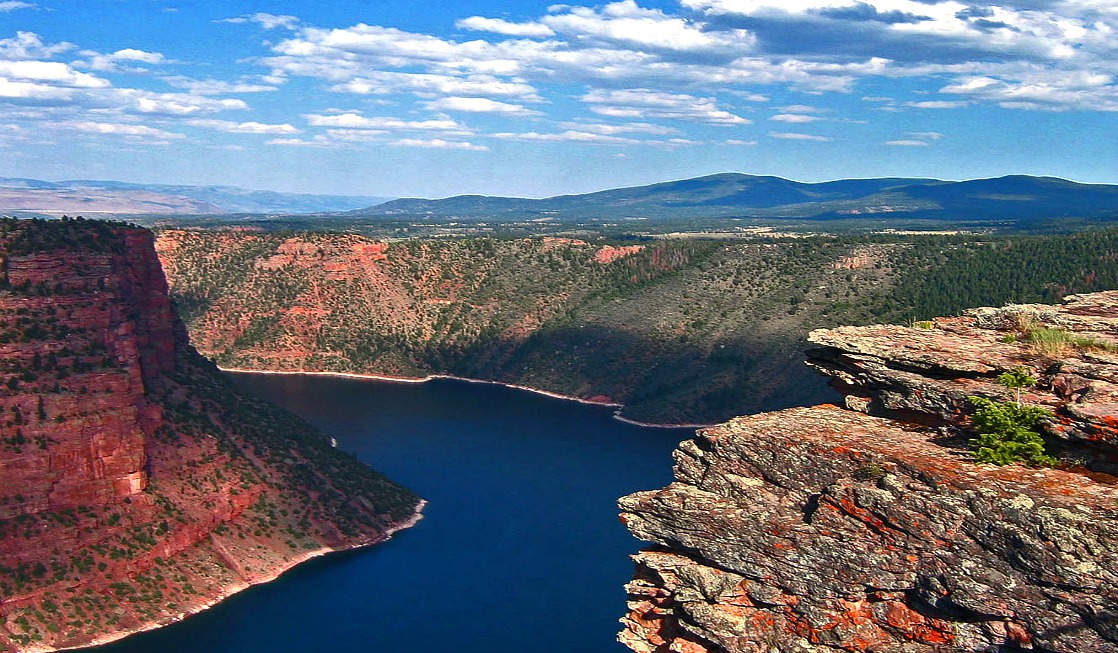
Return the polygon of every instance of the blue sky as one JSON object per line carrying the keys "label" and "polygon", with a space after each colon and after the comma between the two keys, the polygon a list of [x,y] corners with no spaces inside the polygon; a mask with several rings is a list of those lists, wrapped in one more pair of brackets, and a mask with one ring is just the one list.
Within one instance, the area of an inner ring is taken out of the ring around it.
{"label": "blue sky", "polygon": [[355,0],[338,1],[0,0],[0,176],[229,185],[322,193],[439,197],[462,193],[545,196],[734,171],[811,181],[855,177],[896,176],[960,179],[1025,173],[1118,184],[1118,0],[1011,0],[998,6],[951,0],[629,0],[600,4],[553,4],[542,2]]}

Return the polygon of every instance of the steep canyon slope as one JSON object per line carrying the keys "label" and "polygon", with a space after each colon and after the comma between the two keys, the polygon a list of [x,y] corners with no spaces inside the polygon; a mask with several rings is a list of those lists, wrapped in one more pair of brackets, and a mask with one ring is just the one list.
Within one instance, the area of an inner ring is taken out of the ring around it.
{"label": "steep canyon slope", "polygon": [[[822,238],[715,241],[589,242],[570,238],[414,240],[382,242],[351,234],[171,230],[160,233],[157,246],[178,305],[197,348],[223,366],[282,371],[326,371],[409,377],[445,374],[518,384],[575,396],[625,403],[624,416],[658,423],[712,423],[739,414],[818,401],[830,396],[823,381],[800,364],[803,339],[813,326],[912,320],[926,310],[953,310],[987,301],[1057,299],[1066,292],[1118,288],[1118,234],[1111,232],[1081,236],[987,243],[938,239]],[[1020,264],[1021,256],[1044,262],[1033,267]],[[942,307],[942,303],[962,300],[975,303]]]}
{"label": "steep canyon slope", "polygon": [[[626,416],[658,422],[708,422],[772,400],[774,388],[811,397],[826,388],[786,361],[798,356],[788,312],[808,309],[804,287],[819,295],[852,272],[833,267],[850,248],[832,247],[818,251],[753,244],[726,246],[705,242],[611,246],[564,238],[379,242],[354,235],[303,233],[291,235],[166,230],[156,244],[196,347],[224,367],[287,371],[333,371],[405,377],[445,374],[519,384],[573,396],[626,403]],[[873,269],[854,272],[863,288],[872,288],[881,273]]]}
{"label": "steep canyon slope", "polygon": [[[1118,292],[1073,296],[1063,306],[1023,305],[973,310],[962,317],[937,319],[918,328],[897,326],[847,327],[812,332],[811,363],[835,379],[847,406],[824,405],[742,417],[703,431],[676,450],[675,482],[661,490],[637,493],[621,499],[622,518],[634,535],[655,545],[639,554],[621,641],[639,653],[811,651],[863,651],[898,652],[1035,650],[1068,653],[1102,653],[1118,649],[1118,477]],[[1054,413],[1042,426],[1050,446],[1064,462],[1056,470],[977,464],[966,448],[970,395],[1013,401],[996,376],[1024,365],[1040,382],[1021,397]]]}
{"label": "steep canyon slope", "polygon": [[292,415],[237,391],[188,344],[182,323],[173,311],[150,231],[95,221],[4,221],[0,223],[0,651],[44,651],[103,642],[179,619],[254,583],[263,582],[312,555],[381,541],[414,519],[419,499],[331,445],[329,439]]}

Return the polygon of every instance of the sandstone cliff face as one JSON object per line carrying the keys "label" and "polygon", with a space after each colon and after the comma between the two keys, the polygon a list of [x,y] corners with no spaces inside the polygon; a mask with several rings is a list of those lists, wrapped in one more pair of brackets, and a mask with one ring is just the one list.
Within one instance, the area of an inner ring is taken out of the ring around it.
{"label": "sandstone cliff face", "polygon": [[[675,482],[663,489],[622,498],[623,520],[636,536],[656,545],[636,556],[637,570],[620,640],[638,652],[789,651],[1118,651],[1118,488],[1112,475],[1115,379],[1118,365],[1110,346],[1118,335],[1118,292],[1074,297],[1061,307],[1027,306],[977,310],[964,317],[937,320],[926,328],[890,327],[843,328],[812,333],[812,364],[835,376],[849,408],[826,405],[743,417],[703,431],[676,451]],[[1040,380],[1022,399],[1054,409],[1047,433],[1069,462],[1057,470],[978,465],[965,449],[966,395],[1008,396],[994,381],[998,374],[1023,364]],[[1047,325],[1077,336],[1053,351],[1029,337]]]}
{"label": "sandstone cliff face", "polygon": [[327,438],[292,416],[238,392],[187,344],[182,325],[172,311],[150,231],[94,222],[3,222],[0,226],[0,514],[0,650],[44,651],[105,641],[182,618],[250,584],[267,580],[299,561],[322,552],[379,541],[412,518],[418,499],[361,464],[332,449]]}

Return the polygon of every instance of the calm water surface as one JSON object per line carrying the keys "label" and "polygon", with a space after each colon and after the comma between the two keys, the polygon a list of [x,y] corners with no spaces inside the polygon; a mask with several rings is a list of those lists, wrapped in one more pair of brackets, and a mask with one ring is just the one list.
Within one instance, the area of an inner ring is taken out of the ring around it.
{"label": "calm water surface", "polygon": [[634,570],[627,556],[642,546],[618,523],[616,497],[638,490],[661,487],[671,481],[671,449],[693,431],[640,428],[611,419],[611,410],[496,386],[441,380],[418,385],[319,377],[231,375],[240,385],[296,412],[336,438],[340,445],[429,500],[424,520],[387,543],[363,550],[331,555],[302,564],[275,582],[246,590],[214,608],[175,625],[97,649],[98,653],[338,653],[351,652],[622,653],[628,650],[613,641],[626,605],[623,586]]}

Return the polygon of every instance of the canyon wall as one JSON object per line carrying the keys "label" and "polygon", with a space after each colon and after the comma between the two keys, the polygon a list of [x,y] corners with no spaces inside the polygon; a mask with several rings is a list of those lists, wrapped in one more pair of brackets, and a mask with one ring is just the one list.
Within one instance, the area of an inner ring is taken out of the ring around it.
{"label": "canyon wall", "polygon": [[[623,403],[625,417],[657,423],[709,423],[772,406],[783,407],[830,396],[822,380],[798,363],[806,324],[867,320],[863,312],[898,273],[889,256],[905,254],[906,248],[846,243],[669,241],[619,246],[570,238],[417,240],[380,242],[354,234],[167,231],[160,233],[157,246],[178,304],[197,348],[224,367],[287,371],[325,371],[405,377],[445,374],[522,385],[580,398]],[[854,270],[835,266],[850,255],[866,264]]]}
{"label": "canyon wall", "polygon": [[307,557],[379,541],[414,520],[420,500],[368,467],[331,447],[329,438],[292,415],[239,392],[187,343],[185,328],[173,311],[150,231],[93,221],[4,221],[0,225],[0,650],[45,651],[98,643],[181,619],[251,584],[266,581]]}
{"label": "canyon wall", "polygon": [[[1118,292],[1070,297],[1062,307],[1031,305],[983,309],[912,326],[847,327],[812,332],[811,364],[833,377],[846,406],[826,405],[741,417],[703,431],[676,450],[675,481],[665,488],[622,498],[622,519],[634,534],[654,546],[638,554],[621,641],[638,653],[805,651],[1053,651],[1073,653],[1118,651],[1118,488],[1115,428],[1118,423]],[[1020,398],[1053,412],[1042,426],[1049,448],[1062,460],[1055,470],[978,464],[967,448],[970,395],[1012,401],[1013,395],[995,381],[1000,374],[1024,366],[1039,381]]]}

